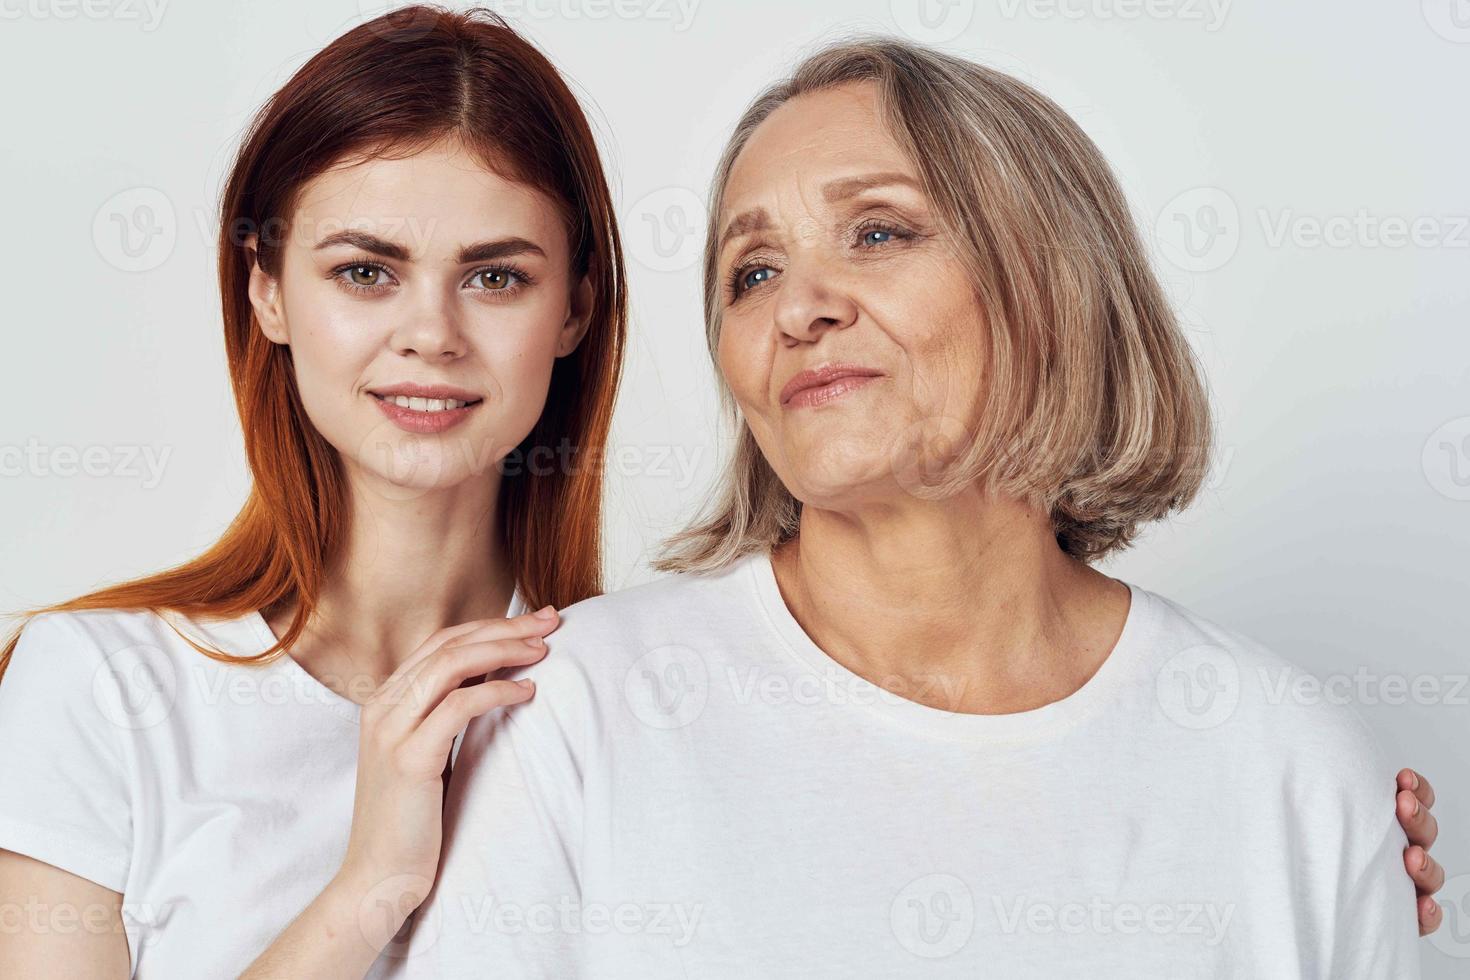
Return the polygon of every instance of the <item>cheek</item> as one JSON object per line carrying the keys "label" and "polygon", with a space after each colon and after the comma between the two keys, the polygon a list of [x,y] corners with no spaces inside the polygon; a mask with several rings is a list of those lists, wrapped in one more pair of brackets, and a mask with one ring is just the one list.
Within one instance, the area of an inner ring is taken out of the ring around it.
{"label": "cheek", "polygon": [[742,411],[748,416],[761,412],[765,389],[766,367],[761,350],[755,342],[752,327],[727,316],[719,336],[716,351],[719,369]]}
{"label": "cheek", "polygon": [[965,275],[947,263],[927,263],[918,273],[901,277],[904,285],[887,290],[874,300],[875,315],[897,347],[901,349],[911,375],[908,383],[918,410],[933,410],[970,402],[983,380],[987,336],[979,300]]}
{"label": "cheek", "polygon": [[307,406],[325,405],[330,401],[329,389],[347,387],[370,360],[381,339],[371,311],[353,310],[346,297],[324,295],[316,289],[299,290],[285,295],[284,311],[291,338],[291,355],[302,397]]}

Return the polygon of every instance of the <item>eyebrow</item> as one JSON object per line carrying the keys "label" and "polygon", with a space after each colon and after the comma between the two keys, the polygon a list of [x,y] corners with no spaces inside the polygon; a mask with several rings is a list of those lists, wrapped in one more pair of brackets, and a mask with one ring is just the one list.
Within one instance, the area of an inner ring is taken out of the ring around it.
{"label": "eyebrow", "polygon": [[[399,261],[411,261],[411,254],[407,247],[365,232],[345,230],[327,236],[313,246],[317,250],[341,246],[349,246]],[[517,236],[465,245],[458,253],[457,263],[461,264],[491,260],[517,255],[530,254],[545,256],[545,251],[532,241]]]}
{"label": "eyebrow", "polygon": [[[922,192],[921,184],[914,178],[901,172],[892,171],[863,175],[831,181],[824,186],[822,192],[824,200],[834,202],[848,199],[870,189],[886,186],[903,186]],[[741,213],[731,220],[719,238],[716,252],[720,252],[731,239],[757,231],[769,230],[771,224],[768,212],[764,208],[756,207]]]}
{"label": "eyebrow", "polygon": [[823,198],[829,202],[848,199],[866,190],[884,186],[903,186],[918,191],[922,191],[919,181],[909,175],[901,172],[881,172],[832,181],[823,187]]}
{"label": "eyebrow", "polygon": [[731,239],[757,231],[767,230],[772,226],[768,213],[764,208],[756,207],[741,213],[731,220],[720,237],[717,247],[716,252],[720,252]]}

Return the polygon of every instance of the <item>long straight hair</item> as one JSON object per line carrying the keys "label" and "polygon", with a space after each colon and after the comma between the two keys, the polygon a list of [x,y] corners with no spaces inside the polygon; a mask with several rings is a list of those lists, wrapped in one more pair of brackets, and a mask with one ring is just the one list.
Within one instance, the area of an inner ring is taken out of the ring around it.
{"label": "long straight hair", "polygon": [[[540,189],[557,204],[568,226],[574,277],[588,276],[593,296],[589,329],[575,352],[556,360],[543,415],[516,451],[523,460],[533,447],[569,445],[580,462],[567,466],[506,468],[500,495],[501,529],[518,588],[531,609],[547,603],[563,606],[601,592],[602,447],[607,439],[625,344],[627,308],[624,262],[612,199],[591,128],[575,96],[547,58],[491,11],[415,6],[396,10],[348,31],[308,61],[259,111],[245,135],[221,199],[218,267],[226,354],[253,483],[248,500],[219,540],[201,555],[175,568],[22,613],[25,618],[47,612],[105,609],[168,611],[227,618],[294,600],[294,618],[277,645],[243,658],[189,643],[205,655],[224,662],[262,664],[276,659],[300,636],[318,602],[323,578],[346,538],[347,496],[339,454],[309,423],[297,390],[289,349],[264,337],[255,320],[247,291],[250,269],[247,236],[255,233],[260,267],[276,277],[295,196],[306,183],[342,160],[407,154],[446,137],[456,137],[499,174]],[[18,629],[0,652],[0,678],[8,666],[20,634]]]}

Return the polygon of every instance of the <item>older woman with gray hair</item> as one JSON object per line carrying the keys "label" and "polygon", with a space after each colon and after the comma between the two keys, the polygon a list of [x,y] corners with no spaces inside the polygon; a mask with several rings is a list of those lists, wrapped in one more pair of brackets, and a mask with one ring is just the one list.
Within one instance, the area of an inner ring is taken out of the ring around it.
{"label": "older woman with gray hair", "polygon": [[535,667],[536,699],[471,723],[449,793],[440,879],[398,954],[409,975],[540,977],[1056,977],[1406,977],[1418,975],[1413,884],[1404,873],[1393,774],[1350,709],[1274,696],[1293,668],[1259,645],[1160,596],[1090,567],[1196,495],[1210,459],[1208,403],[1196,365],[1149,267],[1120,190],[1098,150],[1054,103],[1009,76],[922,47],[883,39],[829,47],[758,99],[740,122],[716,174],[705,259],[707,336],[740,430],[731,470],[714,512],[671,542],[659,581],[571,606]]}

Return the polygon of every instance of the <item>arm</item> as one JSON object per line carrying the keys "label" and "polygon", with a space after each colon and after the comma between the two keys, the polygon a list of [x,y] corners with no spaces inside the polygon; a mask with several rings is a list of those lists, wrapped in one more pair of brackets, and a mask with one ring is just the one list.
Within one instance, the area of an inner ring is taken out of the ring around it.
{"label": "arm", "polygon": [[533,663],[546,654],[543,636],[557,625],[555,612],[543,617],[532,613],[509,620],[487,620],[451,627],[434,634],[398,668],[363,707],[353,821],[346,855],[338,874],[241,976],[243,980],[308,976],[322,980],[360,980],[380,955],[396,955],[394,937],[426,897],[434,881],[442,841],[445,780],[453,741],[473,718],[492,709],[521,704],[531,697],[534,687],[502,679],[478,680],[494,670]]}
{"label": "arm", "polygon": [[0,976],[22,978],[65,976],[124,978],[131,976],[130,941],[121,911],[131,858],[133,830],[130,761],[124,746],[127,733],[99,710],[114,676],[96,638],[69,616],[50,614],[33,617],[22,629],[0,688],[0,859]]}
{"label": "arm", "polygon": [[99,980],[124,980],[131,975],[129,947],[121,913],[122,897],[118,892],[40,861],[6,850],[0,850],[0,907],[6,910],[4,928],[0,928],[0,975],[15,980],[36,980],[59,976],[95,978]]}

